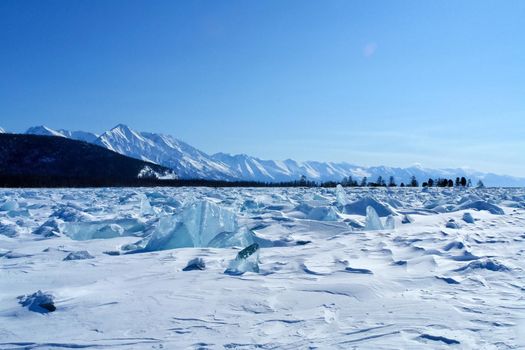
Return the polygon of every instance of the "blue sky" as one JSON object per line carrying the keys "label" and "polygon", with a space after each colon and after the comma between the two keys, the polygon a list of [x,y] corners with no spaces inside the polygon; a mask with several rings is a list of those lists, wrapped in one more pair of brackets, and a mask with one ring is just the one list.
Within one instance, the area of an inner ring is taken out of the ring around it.
{"label": "blue sky", "polygon": [[18,133],[33,125],[101,132],[123,122],[138,130],[169,133],[209,153],[219,152],[245,153],[269,159],[345,161],[365,165],[409,166],[417,162],[427,167],[465,167],[525,177],[525,1],[321,1],[293,0],[237,1],[123,1],[89,0],[45,1],[3,0],[0,4],[0,126]]}

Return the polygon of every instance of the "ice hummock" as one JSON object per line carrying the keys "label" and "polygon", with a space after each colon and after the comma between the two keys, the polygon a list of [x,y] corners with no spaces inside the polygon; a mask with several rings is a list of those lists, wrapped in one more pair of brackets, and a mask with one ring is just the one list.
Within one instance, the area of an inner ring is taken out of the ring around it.
{"label": "ice hummock", "polygon": [[66,222],[63,226],[63,233],[72,239],[77,240],[106,239],[125,236],[142,236],[145,234],[147,227],[145,223],[140,220],[131,218],[123,218],[123,219],[86,222]]}
{"label": "ice hummock", "polygon": [[474,270],[487,270],[496,272],[501,271],[506,272],[512,270],[507,266],[496,259],[488,258],[477,260],[471,262],[466,265],[459,268],[453,271],[460,272]]}
{"label": "ice hummock", "polygon": [[75,260],[79,260],[94,259],[94,255],[93,257],[88,251],[85,250],[81,250],[83,251],[75,251],[68,254],[63,260],[66,261]]}
{"label": "ice hummock", "polygon": [[153,251],[187,247],[222,247],[243,246],[248,245],[253,243],[253,234],[251,231],[239,228],[236,214],[232,211],[222,207],[210,201],[203,200],[193,202],[185,206],[180,214],[161,218],[149,241],[145,247],[144,251]]}
{"label": "ice hummock", "polygon": [[2,221],[4,220],[0,219],[0,235],[3,235],[7,237],[11,237],[12,238],[17,236],[17,226],[7,221]]}
{"label": "ice hummock", "polygon": [[388,205],[380,202],[374,198],[370,197],[365,197],[353,202],[348,204],[344,206],[343,211],[346,214],[363,215],[367,215],[367,207],[372,207],[375,211],[380,217],[385,217],[389,215],[396,215],[395,211]]}
{"label": "ice hummock", "polygon": [[503,215],[505,214],[502,208],[498,207],[498,206],[482,200],[479,200],[475,201],[468,201],[460,205],[455,210],[474,209],[479,211],[484,210],[488,211],[492,214],[497,215]]}
{"label": "ice hummock", "polygon": [[391,215],[389,215],[386,219],[385,223],[384,228],[388,230],[394,230],[395,228],[395,220],[393,216]]}
{"label": "ice hummock", "polygon": [[60,223],[57,219],[53,218],[50,218],[50,219],[43,223],[43,224],[33,231],[33,234],[39,235],[43,237],[50,237],[59,236],[61,231],[60,228]]}
{"label": "ice hummock", "polygon": [[405,214],[404,216],[403,214],[402,222],[400,223],[405,224],[409,224],[414,223],[414,219],[409,214]]}
{"label": "ice hummock", "polygon": [[74,205],[61,205],[51,214],[50,218],[54,218],[62,220],[65,222],[81,222],[94,220],[94,217],[81,209],[83,208],[79,208]]}
{"label": "ice hummock", "polygon": [[385,228],[384,227],[376,211],[372,206],[367,206],[366,211],[365,230],[382,230]]}
{"label": "ice hummock", "polygon": [[255,212],[260,211],[260,209],[264,207],[264,203],[262,203],[256,200],[252,199],[246,199],[241,206],[240,209],[241,212]]}
{"label": "ice hummock", "polygon": [[376,211],[371,205],[366,208],[366,213],[365,224],[363,229],[367,231],[384,230],[395,230],[396,226],[394,216],[392,215],[387,216],[383,224],[381,219]]}
{"label": "ice hummock", "polygon": [[467,223],[471,223],[471,224],[475,222],[475,220],[471,213],[467,212],[466,211],[463,215],[462,219]]}
{"label": "ice hummock", "polygon": [[252,272],[259,273],[259,267],[258,265],[259,261],[259,252],[258,254],[259,246],[257,243],[254,243],[239,252],[234,260],[231,261],[228,267],[225,271],[226,274],[235,275],[241,275],[247,272]]}
{"label": "ice hummock", "polygon": [[183,271],[204,270],[205,270],[206,265],[203,259],[199,257],[196,257],[188,262],[187,266],[183,268]]}
{"label": "ice hummock", "polygon": [[19,302],[22,306],[28,307],[29,310],[34,312],[45,313],[52,312],[56,310],[54,303],[54,298],[52,294],[44,292],[40,290],[32,294],[28,295],[18,296]]}
{"label": "ice hummock", "polygon": [[221,232],[210,241],[207,246],[216,248],[239,247],[245,247],[255,243],[255,240],[262,241],[256,237],[253,232],[244,227],[234,232]]}
{"label": "ice hummock", "polygon": [[156,213],[155,212],[147,196],[146,195],[141,193],[140,195],[139,193],[140,203],[140,214],[143,216],[153,215]]}
{"label": "ice hummock", "polygon": [[306,203],[302,203],[293,209],[300,215],[296,215],[293,217],[304,219],[314,220],[319,221],[336,221],[340,218],[336,208],[333,206],[312,206]]}
{"label": "ice hummock", "polygon": [[336,200],[338,205],[342,207],[346,205],[348,201],[347,200],[346,193],[342,185],[341,184],[337,184],[336,189]]}
{"label": "ice hummock", "polygon": [[0,204],[0,211],[14,211],[19,209],[19,205],[17,201],[13,200],[6,200],[4,203]]}
{"label": "ice hummock", "polygon": [[117,224],[110,222],[81,222],[77,223],[64,223],[64,233],[72,239],[81,241],[85,240],[98,239],[105,239],[123,236],[124,234],[124,229]]}
{"label": "ice hummock", "polygon": [[459,225],[458,224],[454,219],[450,219],[446,224],[446,228],[455,229],[459,229]]}

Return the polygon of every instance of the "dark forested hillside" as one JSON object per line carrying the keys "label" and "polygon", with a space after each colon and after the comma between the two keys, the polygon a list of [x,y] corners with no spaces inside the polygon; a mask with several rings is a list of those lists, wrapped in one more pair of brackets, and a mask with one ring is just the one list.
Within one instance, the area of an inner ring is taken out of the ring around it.
{"label": "dark forested hillside", "polygon": [[163,174],[170,169],[155,164],[128,157],[95,145],[62,137],[12,134],[0,134],[0,185],[19,186],[31,186],[35,185],[50,186],[73,186],[77,185],[88,186],[134,184],[138,179],[139,173],[148,166],[152,171]]}

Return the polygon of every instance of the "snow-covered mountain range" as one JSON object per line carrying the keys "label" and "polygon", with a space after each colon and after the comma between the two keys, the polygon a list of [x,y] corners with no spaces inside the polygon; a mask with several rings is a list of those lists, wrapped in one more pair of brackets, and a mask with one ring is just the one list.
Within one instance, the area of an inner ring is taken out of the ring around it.
{"label": "snow-covered mountain range", "polygon": [[119,153],[132,157],[166,166],[174,170],[180,178],[193,178],[220,179],[233,180],[235,176],[226,164],[216,161],[208,155],[185,143],[170,136],[166,135],[135,131],[124,125],[120,124],[110,130],[105,132],[96,139],[94,143]]}
{"label": "snow-covered mountain range", "polygon": [[365,176],[370,180],[374,181],[380,176],[386,179],[392,175],[397,182],[408,182],[413,175],[420,181],[440,177],[452,178],[464,176],[471,179],[474,183],[481,178],[487,186],[525,186],[525,178],[519,178],[510,176],[479,172],[471,169],[429,169],[418,166],[403,168],[382,166],[370,167],[364,167],[344,162],[326,162],[310,161],[300,162],[289,159],[283,161],[265,160],[243,154],[234,155],[223,153],[209,155],[195,148],[188,144],[168,135],[136,131],[123,124],[118,125],[100,135],[82,131],[55,130],[45,126],[32,127],[27,130],[27,134],[47,135],[65,137],[92,143],[131,157],[159,164],[173,169],[180,178],[201,178],[223,180],[252,180],[270,182],[275,182],[296,180],[305,175],[309,180],[320,181],[334,180],[339,181],[345,177],[351,176],[358,181]]}
{"label": "snow-covered mountain range", "polygon": [[45,126],[36,126],[29,128],[26,132],[26,134],[41,135],[64,137],[76,140],[83,141],[91,143],[95,143],[99,136],[93,133],[81,131],[70,131],[62,129],[56,130],[50,128]]}

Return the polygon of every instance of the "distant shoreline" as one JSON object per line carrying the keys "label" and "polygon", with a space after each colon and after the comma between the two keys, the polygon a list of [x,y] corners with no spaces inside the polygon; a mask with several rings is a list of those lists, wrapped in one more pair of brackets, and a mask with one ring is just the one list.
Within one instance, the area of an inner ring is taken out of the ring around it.
{"label": "distant shoreline", "polygon": [[[333,182],[317,184],[302,184],[298,182],[285,182],[271,183],[240,181],[224,181],[214,180],[192,179],[163,180],[157,179],[138,179],[134,180],[122,179],[96,179],[74,178],[47,177],[33,176],[0,176],[0,188],[6,189],[57,188],[113,188],[136,187],[199,187],[222,188],[332,188],[336,187],[337,183]],[[344,186],[347,188],[368,190],[389,189],[417,189],[421,190],[426,187],[396,187],[356,186],[358,187]],[[485,187],[488,188],[523,188],[521,187]],[[454,187],[432,187],[435,188],[451,189]]]}

